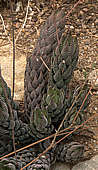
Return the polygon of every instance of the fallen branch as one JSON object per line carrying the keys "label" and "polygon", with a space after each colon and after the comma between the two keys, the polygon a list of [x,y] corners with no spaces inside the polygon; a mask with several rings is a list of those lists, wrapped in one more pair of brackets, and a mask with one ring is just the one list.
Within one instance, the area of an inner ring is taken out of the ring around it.
{"label": "fallen branch", "polygon": [[96,116],[98,116],[97,114],[94,115],[87,120],[83,123],[75,128],[74,130],[70,132],[58,141],[54,144],[52,142],[49,147],[40,154],[37,156],[39,157],[37,157],[25,166],[22,168],[20,169],[22,170],[26,168],[30,165],[36,161],[42,156],[46,153],[48,152],[46,151],[48,151],[52,148],[63,140],[74,132],[78,129],[84,125],[89,121],[95,117]]}

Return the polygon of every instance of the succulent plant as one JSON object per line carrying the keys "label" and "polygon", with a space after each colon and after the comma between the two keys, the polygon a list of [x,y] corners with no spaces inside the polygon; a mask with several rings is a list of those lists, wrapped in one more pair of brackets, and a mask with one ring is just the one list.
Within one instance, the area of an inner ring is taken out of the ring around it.
{"label": "succulent plant", "polygon": [[58,43],[57,40],[56,28],[58,31],[58,38],[60,39],[64,30],[65,25],[64,18],[65,14],[63,10],[61,10],[61,11],[53,13],[47,20],[45,24],[42,27],[40,33],[40,35],[35,47],[31,56],[27,58],[27,61],[25,73],[24,90],[24,96],[25,110],[26,114],[30,115],[33,109],[34,110],[38,105],[40,108],[42,98],[46,91],[47,90],[48,78],[49,73],[47,69],[41,59],[41,57],[49,68],[50,68],[51,64],[51,57],[53,54],[53,52],[56,48]]}
{"label": "succulent plant", "polygon": [[[25,116],[27,115],[31,118],[29,123],[24,123],[18,116],[18,110],[14,107],[12,107],[13,114],[14,120],[10,120],[9,111],[8,107],[3,90],[0,83],[0,156],[2,156],[12,151],[13,151],[12,128],[13,123],[14,129],[15,143],[16,149],[31,143],[55,133],[67,112],[72,104],[75,97],[74,91],[69,90],[69,83],[71,79],[78,60],[78,56],[79,50],[77,38],[74,36],[72,36],[70,32],[64,33],[64,28],[65,24],[64,19],[65,14],[63,10],[59,12],[54,12],[48,19],[41,29],[39,38],[34,49],[32,54],[27,60],[26,68],[25,73],[24,92],[24,96]],[[73,134],[68,137],[65,141],[58,144],[50,150],[43,156],[41,156],[38,160],[27,167],[28,170],[32,169],[37,170],[49,170],[52,162],[54,162],[57,160],[64,161],[69,163],[78,161],[83,157],[85,146],[71,139]],[[6,168],[16,170],[20,169],[36,157],[45,149],[51,144],[52,140],[51,138],[34,147],[24,150],[17,153],[17,160],[13,156],[0,161],[0,167],[4,169]],[[72,123],[76,114],[79,110],[84,99],[86,94],[86,87],[81,93],[78,99],[74,105],[72,110],[66,117],[63,124],[62,129],[69,127]],[[87,100],[84,104],[82,109],[78,115],[74,125],[79,125],[85,120],[84,111],[88,104]],[[7,93],[9,101],[11,99],[11,92],[7,85],[5,81],[3,80]]]}

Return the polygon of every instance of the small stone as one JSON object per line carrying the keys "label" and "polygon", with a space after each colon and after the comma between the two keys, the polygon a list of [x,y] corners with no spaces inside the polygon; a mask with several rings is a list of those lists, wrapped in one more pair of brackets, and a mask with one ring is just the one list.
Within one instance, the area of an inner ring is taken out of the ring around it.
{"label": "small stone", "polygon": [[94,23],[92,23],[92,28],[94,28]]}
{"label": "small stone", "polygon": [[90,13],[94,16],[96,14],[94,13]]}
{"label": "small stone", "polygon": [[29,11],[32,12],[32,8],[30,7],[29,6]]}
{"label": "small stone", "polygon": [[91,159],[88,161],[83,162],[79,163],[72,168],[72,170],[98,170],[98,155],[95,156]]}
{"label": "small stone", "polygon": [[68,28],[70,26],[66,25],[65,24],[65,28]]}
{"label": "small stone", "polygon": [[70,26],[70,29],[74,29],[74,27],[72,26]]}
{"label": "small stone", "polygon": [[81,9],[80,14],[81,15],[85,14],[84,13]]}
{"label": "small stone", "polygon": [[24,21],[22,19],[18,19],[20,20],[18,21],[22,23]]}
{"label": "small stone", "polygon": [[86,12],[88,11],[88,8],[83,8],[83,11]]}
{"label": "small stone", "polygon": [[95,108],[96,112],[98,109],[96,106]]}
{"label": "small stone", "polygon": [[91,84],[92,84],[94,89],[98,89],[98,69],[96,69],[92,71],[89,75],[88,79]]}

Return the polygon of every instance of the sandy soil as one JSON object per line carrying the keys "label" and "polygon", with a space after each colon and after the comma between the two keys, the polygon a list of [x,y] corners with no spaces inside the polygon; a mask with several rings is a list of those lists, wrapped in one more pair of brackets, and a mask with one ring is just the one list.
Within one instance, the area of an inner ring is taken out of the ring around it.
{"label": "sandy soil", "polygon": [[[23,99],[24,87],[24,76],[25,68],[26,60],[26,56],[17,51],[16,50],[16,55],[15,68],[16,72],[15,77],[15,99],[20,100],[18,99]],[[12,48],[11,49],[11,54],[10,51],[10,47],[11,46],[7,45],[3,47],[0,47],[0,51],[2,50],[1,56],[0,57],[0,61],[2,72],[2,74],[7,83],[8,83],[9,87],[11,87],[12,90],[12,85],[13,73],[12,69],[13,65],[13,61]]]}

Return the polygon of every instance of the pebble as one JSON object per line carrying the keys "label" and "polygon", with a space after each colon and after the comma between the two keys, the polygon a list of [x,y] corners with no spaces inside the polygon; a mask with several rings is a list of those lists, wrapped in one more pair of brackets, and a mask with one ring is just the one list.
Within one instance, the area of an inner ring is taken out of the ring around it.
{"label": "pebble", "polygon": [[98,69],[95,69],[94,71],[93,69],[89,75],[88,79],[89,81],[93,86],[93,88],[97,90],[98,88]]}
{"label": "pebble", "polygon": [[86,12],[88,11],[88,8],[83,8],[83,11]]}
{"label": "pebble", "polygon": [[70,26],[70,29],[74,29],[74,27],[72,26]]}
{"label": "pebble", "polygon": [[84,13],[81,9],[80,14],[81,15],[85,14]]}
{"label": "pebble", "polygon": [[82,162],[81,162],[76,165],[72,167],[74,168],[71,168],[67,165],[64,163],[56,162],[56,164],[51,167],[51,170],[98,170],[98,155],[97,155],[93,157],[89,160]]}
{"label": "pebble", "polygon": [[79,163],[72,168],[72,170],[98,170],[98,155],[97,155],[93,157],[89,160],[84,162]]}

